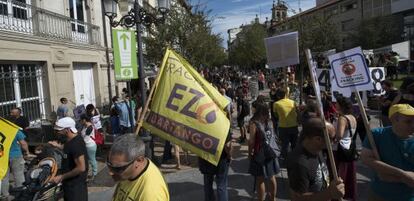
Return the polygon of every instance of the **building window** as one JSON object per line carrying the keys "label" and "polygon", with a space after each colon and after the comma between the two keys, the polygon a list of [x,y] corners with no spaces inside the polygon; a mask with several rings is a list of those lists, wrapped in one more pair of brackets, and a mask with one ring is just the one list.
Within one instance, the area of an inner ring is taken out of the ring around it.
{"label": "building window", "polygon": [[348,31],[353,29],[354,28],[353,25],[353,21],[355,20],[351,19],[350,20],[342,21],[341,23],[341,27],[342,31]]}
{"label": "building window", "polygon": [[336,6],[335,8],[326,10],[325,12],[325,16],[330,16],[338,14],[338,10]]}
{"label": "building window", "polygon": [[[0,1],[0,15],[4,15],[6,16],[10,14],[11,16],[12,14],[14,18],[26,20],[28,19],[28,13],[27,9],[26,0],[14,0],[9,2],[5,1]],[[9,8],[11,8],[12,13],[9,13]],[[10,5],[11,3],[11,7]]]}
{"label": "building window", "polygon": [[45,110],[43,88],[43,83],[42,79],[43,75],[41,66],[36,64],[0,64],[0,116],[7,116],[10,110],[16,107],[20,107],[23,111],[23,115],[27,117],[31,123],[38,122],[46,117],[44,112]]}
{"label": "building window", "polygon": [[353,9],[356,9],[358,6],[357,2],[353,2],[351,3],[345,4],[341,6],[341,10],[342,12],[346,12]]}
{"label": "building window", "polygon": [[72,31],[76,32],[85,33],[85,26],[83,22],[85,22],[84,15],[84,1],[82,0],[69,0],[70,16],[73,19],[72,24]]}

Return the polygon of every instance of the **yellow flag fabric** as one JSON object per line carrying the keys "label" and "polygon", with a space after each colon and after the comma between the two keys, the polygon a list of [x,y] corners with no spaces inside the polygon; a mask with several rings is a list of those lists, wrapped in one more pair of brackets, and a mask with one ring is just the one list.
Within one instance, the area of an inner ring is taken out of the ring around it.
{"label": "yellow flag fabric", "polygon": [[155,134],[180,146],[185,149],[189,150],[213,164],[217,165],[221,155],[230,126],[230,123],[223,110],[230,102],[224,97],[212,86],[184,59],[172,50],[167,50],[158,77],[159,82],[155,91],[145,120],[143,126]]}
{"label": "yellow flag fabric", "polygon": [[19,127],[3,118],[0,117],[0,179],[1,179],[6,175],[9,163],[9,154],[10,148],[15,137],[19,129]]}

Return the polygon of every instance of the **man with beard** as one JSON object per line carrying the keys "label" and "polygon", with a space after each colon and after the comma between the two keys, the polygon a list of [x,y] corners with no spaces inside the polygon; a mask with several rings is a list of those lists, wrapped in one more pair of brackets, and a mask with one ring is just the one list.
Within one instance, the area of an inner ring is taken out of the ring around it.
{"label": "man with beard", "polygon": [[16,107],[18,108],[13,108],[10,112],[10,116],[9,118],[11,122],[15,124],[21,128],[25,131],[30,124],[27,118],[21,115],[22,111],[21,108]]}
{"label": "man with beard", "polygon": [[56,176],[52,178],[52,182],[57,183],[61,183],[61,181],[63,185],[64,199],[66,201],[88,201],[87,181],[88,165],[87,167],[88,162],[86,146],[82,137],[82,136],[77,134],[77,130],[75,127],[75,121],[69,117],[65,117],[58,120],[54,128],[58,136],[58,141],[52,141],[48,143],[53,146],[57,147],[63,150],[64,156],[62,162],[62,174]]}
{"label": "man with beard", "polygon": [[126,135],[119,136],[113,144],[109,153],[106,164],[109,170],[109,173],[115,181],[119,181],[114,193],[112,200],[117,201],[131,200],[138,201],[169,201],[169,194],[167,186],[163,177],[159,170],[149,159],[145,157],[145,145],[143,141],[132,134],[124,134]]}

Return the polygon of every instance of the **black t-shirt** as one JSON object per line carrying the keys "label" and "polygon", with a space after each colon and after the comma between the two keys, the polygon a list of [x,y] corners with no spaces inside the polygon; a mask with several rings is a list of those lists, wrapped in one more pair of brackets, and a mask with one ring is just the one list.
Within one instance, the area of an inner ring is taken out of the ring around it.
{"label": "black t-shirt", "polygon": [[305,150],[300,143],[292,152],[290,152],[287,158],[287,168],[290,188],[294,191],[298,193],[314,192],[318,192],[322,191],[326,188],[329,181],[329,176],[328,169],[326,165],[323,160],[322,155],[314,155]]}
{"label": "black t-shirt", "polygon": [[76,167],[75,158],[77,158],[83,155],[84,155],[85,161],[86,171],[74,177],[67,179],[62,182],[65,184],[75,184],[79,182],[86,182],[88,170],[88,160],[86,146],[82,137],[79,133],[73,139],[69,141],[64,144],[64,150],[63,148],[64,156],[62,162],[62,173],[66,173],[70,171]]}
{"label": "black t-shirt", "polygon": [[30,124],[27,118],[23,116],[21,116],[17,118],[11,117],[8,118],[12,121],[10,122],[12,122],[23,129],[27,129],[25,128],[29,127]]}
{"label": "black t-shirt", "polygon": [[[392,90],[388,92],[385,95],[385,101],[390,101],[392,102],[398,94],[398,90]],[[388,116],[388,112],[389,112],[390,105],[388,106],[382,106],[381,109],[382,115]]]}
{"label": "black t-shirt", "polygon": [[[238,114],[238,118],[243,118],[249,115],[250,111],[249,103],[248,101],[243,99],[244,98],[238,98],[237,101],[237,106],[238,110],[240,110],[240,113]],[[241,109],[239,109],[240,107]]]}

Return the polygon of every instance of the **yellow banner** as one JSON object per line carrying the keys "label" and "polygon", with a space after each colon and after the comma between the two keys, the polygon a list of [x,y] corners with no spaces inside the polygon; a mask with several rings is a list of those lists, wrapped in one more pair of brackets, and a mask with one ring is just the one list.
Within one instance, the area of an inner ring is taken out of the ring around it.
{"label": "yellow banner", "polygon": [[172,50],[167,50],[163,62],[158,79],[160,80],[153,96],[148,113],[143,125],[147,129],[153,133],[182,147],[183,148],[189,150],[213,164],[217,165],[221,155],[229,129],[230,123],[223,110],[230,102],[224,97],[200,75],[197,72],[186,60]]}
{"label": "yellow banner", "polygon": [[1,179],[6,175],[9,163],[9,153],[11,145],[19,129],[19,127],[3,118],[0,117],[0,179]]}

